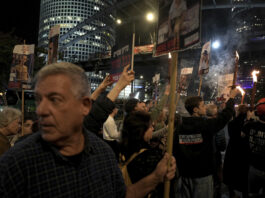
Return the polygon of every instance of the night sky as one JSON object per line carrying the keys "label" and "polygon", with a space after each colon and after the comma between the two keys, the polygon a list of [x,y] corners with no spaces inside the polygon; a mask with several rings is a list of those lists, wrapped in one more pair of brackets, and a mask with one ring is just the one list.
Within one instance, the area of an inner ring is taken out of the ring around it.
{"label": "night sky", "polygon": [[1,13],[0,18],[1,16],[0,27],[0,32],[2,32],[6,33],[12,31],[14,31],[14,35],[15,35],[24,40],[26,40],[27,45],[28,44],[37,44],[38,32],[39,16],[40,4],[40,0],[27,0],[23,1],[19,0],[14,1],[10,0],[6,0],[4,7],[2,4],[1,9]]}

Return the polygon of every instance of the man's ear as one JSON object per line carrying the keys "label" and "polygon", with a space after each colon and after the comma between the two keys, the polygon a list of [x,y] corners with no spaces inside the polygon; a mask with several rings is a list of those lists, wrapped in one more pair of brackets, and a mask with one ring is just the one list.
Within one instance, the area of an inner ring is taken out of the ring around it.
{"label": "man's ear", "polygon": [[88,96],[84,96],[86,97],[83,97],[82,101],[84,108],[83,109],[83,113],[85,116],[88,115],[91,109],[92,105],[92,101]]}

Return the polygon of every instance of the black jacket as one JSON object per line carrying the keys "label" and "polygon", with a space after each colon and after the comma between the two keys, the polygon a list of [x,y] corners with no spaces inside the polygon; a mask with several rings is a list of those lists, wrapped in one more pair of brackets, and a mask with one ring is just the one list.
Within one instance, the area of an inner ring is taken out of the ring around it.
{"label": "black jacket", "polygon": [[112,113],[113,110],[115,106],[114,102],[113,102],[108,98],[104,95],[102,95],[98,97],[97,100],[93,102],[92,107],[88,115],[85,117],[84,122],[84,126],[85,128],[99,136],[101,135],[99,134],[102,128],[104,123],[107,119],[110,113]]}
{"label": "black jacket", "polygon": [[218,114],[217,118],[208,119],[200,117],[182,117],[182,123],[178,128],[177,126],[175,132],[174,145],[174,155],[177,161],[180,176],[194,178],[204,177],[213,174],[213,135],[223,128],[228,122],[231,118],[233,114],[234,110],[234,99],[229,99],[226,104],[226,108],[222,112]]}

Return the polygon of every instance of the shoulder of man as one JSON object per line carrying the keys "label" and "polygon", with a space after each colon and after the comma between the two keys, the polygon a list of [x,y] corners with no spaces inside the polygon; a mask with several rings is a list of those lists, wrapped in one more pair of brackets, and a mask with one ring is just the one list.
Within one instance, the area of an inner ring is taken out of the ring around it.
{"label": "shoulder of man", "polygon": [[87,130],[85,132],[87,135],[89,142],[90,145],[93,150],[96,154],[110,155],[114,155],[113,156],[115,160],[115,156],[111,148],[108,144],[98,137],[93,133]]}
{"label": "shoulder of man", "polygon": [[6,157],[7,154],[7,159],[9,155],[13,157],[25,155],[29,154],[31,152],[36,152],[36,148],[37,148],[39,144],[37,143],[41,140],[41,136],[39,132],[36,133],[31,135],[24,140],[15,144],[15,146],[9,149],[2,158],[1,157],[0,164],[3,160],[1,159]]}

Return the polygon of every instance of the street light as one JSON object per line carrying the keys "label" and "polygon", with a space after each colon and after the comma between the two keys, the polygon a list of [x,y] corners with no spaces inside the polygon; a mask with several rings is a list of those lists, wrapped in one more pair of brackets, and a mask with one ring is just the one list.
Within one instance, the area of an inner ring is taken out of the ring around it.
{"label": "street light", "polygon": [[217,40],[212,43],[212,47],[215,49],[218,49],[220,46],[220,42]]}
{"label": "street light", "polygon": [[122,23],[121,19],[117,19],[116,22],[117,24],[121,24]]}
{"label": "street light", "polygon": [[150,22],[154,21],[154,14],[150,12],[146,14],[146,17],[147,21],[151,21]]}

